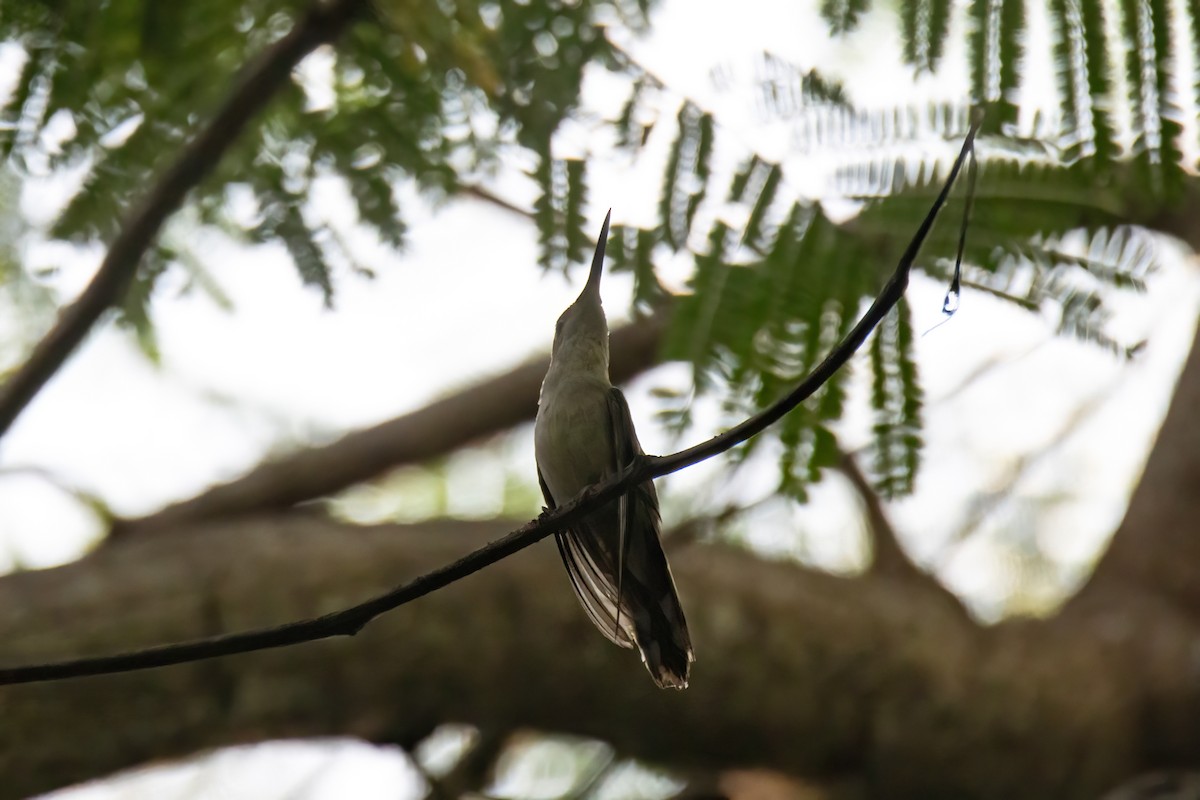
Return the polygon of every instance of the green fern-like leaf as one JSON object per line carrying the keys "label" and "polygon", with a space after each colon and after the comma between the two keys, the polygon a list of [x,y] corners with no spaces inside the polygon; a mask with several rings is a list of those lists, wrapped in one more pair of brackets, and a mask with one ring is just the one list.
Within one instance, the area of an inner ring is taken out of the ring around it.
{"label": "green fern-like leaf", "polygon": [[712,153],[715,131],[713,118],[690,103],[684,103],[677,116],[678,132],[670,148],[660,196],[659,209],[666,243],[676,251],[686,245],[695,213],[706,193],[710,170],[709,162]]}
{"label": "green fern-like leaf", "polygon": [[158,246],[147,252],[141,269],[134,278],[118,310],[116,321],[117,325],[131,332],[141,352],[151,363],[158,365],[161,361],[161,354],[150,311],[152,298],[160,277],[165,273],[176,258],[176,254],[170,247]]}
{"label": "green fern-like leaf", "polygon": [[[1190,44],[1193,53],[1200,53],[1200,0],[1185,0],[1185,5],[1189,36],[1187,40]],[[1185,86],[1190,89],[1192,108],[1200,108],[1200,70],[1195,70],[1192,75],[1186,77]]]}
{"label": "green fern-like leaf", "polygon": [[1019,109],[1015,102],[1021,78],[1019,71],[1025,35],[1025,0],[1001,0],[1001,7],[999,13],[999,95],[995,102],[993,112],[999,126],[1015,125],[1019,114]]}
{"label": "green fern-like leaf", "polygon": [[750,195],[749,213],[742,234],[742,242],[754,250],[761,251],[772,232],[763,228],[778,193],[783,175],[780,165],[755,159],[747,174],[747,184]]}
{"label": "green fern-like leaf", "polygon": [[634,304],[636,311],[649,312],[660,305],[667,294],[658,280],[654,267],[653,252],[657,239],[656,231],[616,224],[612,229],[611,241],[608,250],[611,270],[615,272],[631,272],[634,277]]}
{"label": "green fern-like leaf", "polygon": [[841,83],[826,76],[815,68],[806,70],[770,51],[764,51],[756,66],[757,84],[756,107],[766,115],[779,119],[792,119],[807,109],[826,106],[845,108],[849,106]]}
{"label": "green fern-like leaf", "polygon": [[950,0],[903,0],[900,10],[902,39],[905,61],[920,71],[933,71],[937,67],[949,29],[951,6]]}
{"label": "green fern-like leaf", "polygon": [[1178,152],[1176,142],[1181,127],[1166,113],[1171,109],[1168,100],[1170,72],[1172,65],[1171,37],[1169,33],[1170,13],[1162,0],[1121,0],[1122,31],[1126,44],[1126,80],[1128,88],[1134,138],[1134,161],[1137,166],[1140,183],[1149,193],[1169,197],[1176,195],[1180,184]]}
{"label": "green fern-like leaf", "polygon": [[26,61],[22,66],[16,85],[0,113],[0,154],[6,159],[11,156],[18,142],[30,142],[41,120],[32,118],[36,112],[34,99],[45,93],[54,65],[48,49],[26,45]]}
{"label": "green fern-like leaf", "polygon": [[[612,49],[596,23],[596,2],[510,5],[485,10],[477,3],[460,4],[452,14],[434,0],[420,0],[402,16],[385,4],[377,10],[384,19],[350,27],[333,53],[332,95],[310,98],[298,79],[285,85],[190,196],[202,223],[228,226],[222,207],[227,188],[233,183],[252,186],[263,209],[281,205],[270,171],[286,164],[287,195],[297,195],[318,175],[344,178],[363,220],[392,246],[402,245],[405,225],[391,188],[402,179],[440,197],[458,190],[462,179],[496,164],[502,143],[546,143],[577,103],[585,66],[604,61]],[[111,240],[123,214],[222,101],[238,72],[287,31],[308,5],[294,0],[214,0],[201,4],[115,0],[105,3],[0,0],[0,38],[20,45],[28,54],[14,93],[0,111],[0,152],[20,166],[30,156],[54,169],[86,163],[95,165],[51,233],[75,241]],[[328,271],[316,265],[321,229],[290,204],[295,211],[245,233],[254,242],[289,234],[284,244],[309,271],[303,277],[327,290]],[[582,252],[582,164],[568,164],[566,209],[556,221],[559,233],[569,237],[554,258],[562,264]],[[54,113],[70,114],[75,132],[56,153],[38,151],[38,133]],[[634,26],[646,24],[636,2],[620,12]],[[529,47],[530,36],[539,36],[543,47]],[[138,129],[121,143],[130,124]]]}
{"label": "green fern-like leaf", "polygon": [[548,147],[539,154],[538,162],[532,175],[540,191],[534,203],[534,222],[538,233],[539,255],[538,263],[545,270],[565,270],[568,263],[565,240],[561,235],[561,209],[565,192],[565,174],[561,162],[557,162],[550,156]]}
{"label": "green fern-like leaf", "polygon": [[[735,240],[727,224],[717,221],[710,232],[708,250],[698,258],[692,294],[678,300],[666,349],[668,355],[693,363],[695,392],[702,394],[721,387],[724,411],[731,417],[745,416],[777,399],[814,366],[853,323],[863,294],[874,290],[879,268],[867,256],[860,242],[814,207],[795,203],[783,219],[761,236],[761,256],[747,264],[732,264],[726,259]],[[819,477],[821,469],[834,463],[837,452],[827,426],[844,412],[847,372],[842,371],[781,423],[777,437],[784,450],[780,470],[781,491],[802,498],[808,484]],[[752,442],[741,449],[739,459],[757,446]],[[751,181],[746,179],[742,196],[747,197]],[[755,165],[747,165],[739,173],[753,172]]]}
{"label": "green fern-like leaf", "polygon": [[857,27],[861,17],[869,7],[869,0],[822,0],[820,8],[821,15],[826,21],[834,34],[843,34],[851,31]]}
{"label": "green fern-like leaf", "polygon": [[722,222],[717,221],[709,233],[707,252],[695,258],[696,268],[691,281],[692,293],[679,301],[673,316],[673,321],[664,346],[664,352],[670,358],[691,362],[693,369],[693,381],[699,391],[709,388],[711,372],[716,361],[720,343],[714,338],[714,324],[718,308],[722,301],[724,284],[730,271],[723,267],[730,229]]}
{"label": "green fern-like leaf", "polygon": [[923,394],[918,380],[913,343],[914,337],[910,314],[906,301],[902,300],[876,331],[870,346],[870,363],[872,375],[871,404],[875,417],[871,447],[871,462],[875,486],[884,498],[893,499],[911,493],[920,458],[922,439],[920,434]]}
{"label": "green fern-like leaf", "polygon": [[990,104],[994,108],[985,121],[984,132],[999,131],[1016,120],[1019,112],[1013,101],[1020,79],[1018,70],[1022,49],[1021,43],[1025,33],[1024,0],[971,0],[968,12],[969,37],[968,48],[971,79],[971,93],[973,104]]}
{"label": "green fern-like leaf", "polygon": [[727,198],[729,202],[737,202],[742,200],[750,181],[751,175],[761,161],[756,153],[747,158],[735,173],[731,182]]}
{"label": "green fern-like leaf", "polygon": [[594,243],[594,234],[585,230],[587,220],[583,212],[586,196],[586,175],[584,162],[577,159],[554,159],[543,153],[533,174],[540,190],[534,205],[534,221],[537,228],[540,248],[539,263],[543,268],[565,271],[570,264],[583,262]]}
{"label": "green fern-like leaf", "polygon": [[590,255],[590,251],[594,244],[594,235],[585,230],[587,221],[584,211],[587,196],[586,185],[586,161],[579,159],[570,159],[565,162],[567,187],[562,220],[566,242],[566,249],[569,258],[576,263],[585,263]]}
{"label": "green fern-like leaf", "polygon": [[1161,140],[1158,171],[1161,175],[1162,194],[1170,201],[1181,196],[1186,173],[1183,168],[1184,156],[1180,146],[1183,127],[1180,121],[1184,112],[1176,100],[1172,77],[1179,67],[1172,27],[1178,23],[1172,4],[1166,0],[1150,0],[1156,84],[1156,91],[1159,101],[1158,109]]}
{"label": "green fern-like leaf", "polygon": [[[1099,171],[1104,172],[1111,161],[1118,156],[1120,150],[1116,138],[1116,127],[1111,108],[1113,97],[1110,75],[1113,66],[1108,54],[1105,29],[1104,3],[1082,2],[1080,6],[1080,14],[1086,58],[1085,62],[1088,80],[1087,91],[1091,103],[1092,153],[1093,163],[1099,165]],[[1072,154],[1068,152],[1065,157],[1069,162]],[[1079,132],[1086,137],[1086,128]]]}
{"label": "green fern-like leaf", "polygon": [[622,149],[633,151],[642,148],[649,134],[649,129],[639,121],[639,111],[649,85],[649,81],[646,76],[640,75],[633,83],[631,93],[622,108],[615,123],[617,139],[617,146]]}
{"label": "green fern-like leaf", "polygon": [[403,244],[406,231],[394,193],[392,185],[384,171],[376,169],[365,169],[347,173],[347,183],[357,206],[360,218],[374,229],[386,243],[395,248],[400,248]]}
{"label": "green fern-like leaf", "polygon": [[968,7],[968,56],[970,79],[970,96],[973,104],[980,105],[994,101],[998,92],[998,86],[993,88],[992,74],[998,72],[998,54],[993,46],[989,32],[993,23],[991,10],[993,0],[970,0]]}
{"label": "green fern-like leaf", "polygon": [[949,39],[951,17],[953,6],[951,0],[929,0],[930,10],[929,14],[928,33],[929,42],[928,49],[928,69],[932,71],[937,68],[944,51],[944,45]]}
{"label": "green fern-like leaf", "polygon": [[306,222],[297,204],[289,203],[283,207],[283,215],[276,227],[275,233],[282,241],[289,253],[303,282],[307,285],[315,286],[321,289],[327,305],[332,306],[334,290],[330,269],[322,249],[313,236],[313,231]]}
{"label": "green fern-like leaf", "polygon": [[960,140],[969,126],[969,109],[961,103],[939,103],[925,106],[907,106],[867,110],[844,106],[820,106],[809,109],[797,118],[796,149],[802,153],[845,150],[852,152],[855,158],[873,157],[875,148],[896,148],[911,143],[926,143],[933,139]]}

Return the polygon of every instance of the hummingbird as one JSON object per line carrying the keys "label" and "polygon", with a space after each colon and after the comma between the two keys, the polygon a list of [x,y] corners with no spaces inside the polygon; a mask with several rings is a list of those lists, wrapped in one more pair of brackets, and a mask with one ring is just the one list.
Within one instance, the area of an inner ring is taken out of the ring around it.
{"label": "hummingbird", "polygon": [[[653,680],[659,687],[685,689],[694,655],[686,622],[660,538],[659,504],[653,482],[648,480],[629,489],[626,494],[595,511],[568,530],[554,536],[573,589],[592,623],[610,640],[623,648],[637,647]],[[535,451],[539,483],[549,509],[572,499],[586,487],[621,471],[642,453],[624,394],[610,383],[609,371],[609,333],[600,295],[600,284],[611,210],[604,221],[586,284],[577,299],[557,320],[550,364],[541,388],[535,426]]]}

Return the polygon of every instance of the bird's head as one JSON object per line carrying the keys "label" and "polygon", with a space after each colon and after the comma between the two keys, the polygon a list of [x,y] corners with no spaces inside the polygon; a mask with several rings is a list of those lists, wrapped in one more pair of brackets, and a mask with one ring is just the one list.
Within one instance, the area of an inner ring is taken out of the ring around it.
{"label": "bird's head", "polygon": [[594,367],[601,361],[606,378],[608,363],[608,330],[600,295],[600,285],[611,214],[611,209],[604,222],[587,281],[576,301],[563,312],[557,322],[552,351],[552,361],[562,362],[569,359],[572,367]]}

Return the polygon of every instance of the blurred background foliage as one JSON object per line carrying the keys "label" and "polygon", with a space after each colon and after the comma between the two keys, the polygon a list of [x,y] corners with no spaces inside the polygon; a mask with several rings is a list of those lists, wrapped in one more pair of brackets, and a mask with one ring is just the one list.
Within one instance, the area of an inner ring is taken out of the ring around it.
{"label": "blurred background foliage", "polygon": [[[132,331],[148,356],[156,354],[151,304],[161,277],[174,269],[220,304],[223,295],[189,233],[204,225],[248,244],[281,242],[302,280],[334,307],[340,281],[371,279],[308,201],[317,181],[332,178],[347,186],[361,223],[392,248],[404,248],[407,230],[399,189],[407,183],[434,201],[466,194],[522,207],[488,189],[494,175],[519,163],[534,188],[527,211],[537,232],[541,269],[561,271],[586,260],[595,241],[588,201],[595,157],[616,153],[658,175],[654,222],[613,227],[610,268],[633,275],[633,313],[672,312],[665,357],[690,365],[690,385],[661,392],[663,422],[680,433],[693,425],[699,398],[718,397],[725,423],[764,407],[815,365],[879,288],[927,209],[966,129],[971,104],[989,108],[978,146],[980,173],[967,242],[964,285],[1050,319],[1059,332],[1128,357],[1139,347],[1109,333],[1107,302],[1115,291],[1141,290],[1160,257],[1163,222],[1187,209],[1196,192],[1199,3],[1158,0],[966,0],[895,0],[889,3],[914,77],[943,68],[947,41],[966,35],[970,94],[956,102],[882,108],[859,108],[834,74],[762,53],[757,109],[793,127],[792,160],[752,151],[733,123],[643,66],[609,34],[614,27],[640,32],[649,24],[649,0],[480,3],[474,0],[378,0],[335,46],[314,53],[207,178],[145,259],[116,319]],[[0,321],[0,371],[17,365],[56,310],[44,268],[26,263],[24,243],[38,238],[95,248],[113,239],[124,212],[219,105],[238,71],[289,29],[308,4],[299,0],[209,0],[199,3],[140,0],[0,0],[0,59],[9,93],[0,114],[0,285],[7,312]],[[911,493],[921,460],[924,397],[915,358],[912,310],[902,303],[873,337],[857,367],[870,372],[871,441],[862,461],[881,496],[893,499]],[[600,743],[517,736],[493,745],[489,796],[662,797],[679,785],[620,758]],[[470,493],[456,491],[455,481],[493,480],[505,513],[520,516],[539,503],[529,474],[514,475],[503,455],[474,449],[352,489],[333,505],[334,512],[361,519],[471,515]],[[778,452],[777,489],[799,500],[843,454],[832,429],[844,415],[850,376],[845,370],[769,434],[737,450],[735,465],[760,448]],[[1010,610],[1035,612],[1047,602],[1036,590],[1053,583],[1036,548],[1036,499],[1006,541],[1008,557],[1032,575]],[[448,727],[415,754],[431,784],[449,781],[484,731]],[[1048,22],[1057,104],[1049,109],[1024,102],[1028,85],[1045,79],[1022,68],[1036,15]],[[920,257],[919,268],[948,282],[965,198],[960,185]],[[581,106],[581,88],[589,71],[603,71],[626,91],[619,112],[599,121]],[[869,0],[821,0],[820,11],[833,37],[851,36],[875,5]],[[69,185],[69,198],[44,225],[22,216],[19,197],[55,181]],[[664,288],[661,265],[682,255],[694,265],[683,293]],[[813,192],[796,165],[829,164],[830,181]],[[563,146],[563,131],[573,124],[588,131],[587,147]],[[654,161],[648,145],[664,138],[666,157]],[[971,510],[963,538],[984,513]]]}
{"label": "blurred background foliage", "polygon": [[[648,24],[649,0],[495,3],[470,0],[378,0],[339,43],[314,54],[203,184],[145,260],[117,318],[155,355],[150,305],[158,279],[169,269],[186,269],[196,287],[221,297],[179,226],[214,226],[247,243],[282,241],[302,279],[333,305],[340,273],[370,275],[340,245],[340,238],[306,203],[315,181],[332,175],[348,187],[361,221],[392,247],[403,248],[407,229],[396,186],[408,181],[434,200],[476,191],[507,163],[524,163],[537,190],[531,210],[545,270],[585,261],[595,233],[586,227],[590,157],[610,143],[636,160],[653,134],[670,137],[654,225],[613,229],[613,268],[633,272],[637,313],[673,306],[666,356],[692,364],[693,385],[666,402],[666,422],[686,429],[695,398],[716,392],[731,420],[761,408],[814,365],[877,289],[928,207],[948,160],[964,133],[971,103],[989,107],[979,147],[980,178],[967,245],[966,284],[1033,311],[1057,314],[1059,331],[1125,354],[1138,343],[1117,341],[1105,330],[1107,293],[1139,287],[1157,260],[1153,225],[1195,192],[1196,125],[1182,122],[1197,108],[1196,7],[1159,1],[1045,2],[1059,103],[1055,110],[1022,107],[1023,60],[1032,5],[1014,0],[970,0],[966,8],[971,96],[958,103],[884,109],[857,109],[834,77],[763,54],[761,109],[793,124],[806,157],[836,164],[834,178],[819,196],[797,188],[787,164],[748,150],[717,116],[643,67],[608,35],[612,25],[639,32]],[[84,246],[111,240],[127,207],[220,103],[237,71],[289,28],[307,4],[291,0],[215,0],[199,3],[2,0],[0,38],[17,75],[0,116],[4,217],[0,280],[24,320],[49,307],[19,255],[24,223],[10,211],[23,183],[58,175],[79,185],[41,236]],[[920,461],[922,400],[909,311],[900,307],[869,345],[874,438],[867,463],[877,488],[888,498],[909,493]],[[844,371],[771,434],[782,444],[778,487],[798,499],[838,455],[830,425],[843,415],[847,375]],[[915,75],[939,68],[954,16],[951,0],[902,0],[896,9],[904,56]],[[617,118],[602,121],[609,139],[570,156],[555,144],[564,124],[581,121],[580,86],[591,68],[624,80],[628,98]],[[826,0],[819,7],[833,37],[852,33],[872,4],[867,0]],[[943,221],[922,253],[921,269],[948,277],[958,226]],[[687,293],[668,297],[655,266],[678,252],[695,259]],[[715,166],[713,153],[723,146],[742,153],[733,171]],[[963,213],[961,186],[944,217],[957,221]],[[4,346],[28,347],[28,341],[9,331]],[[762,444],[762,437],[744,445],[740,457]]]}

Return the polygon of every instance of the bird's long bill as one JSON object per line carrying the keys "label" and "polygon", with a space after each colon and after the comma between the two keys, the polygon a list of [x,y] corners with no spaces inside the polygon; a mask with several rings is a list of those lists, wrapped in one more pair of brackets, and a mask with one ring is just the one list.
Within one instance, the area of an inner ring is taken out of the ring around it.
{"label": "bird's long bill", "polygon": [[580,299],[591,292],[598,297],[607,240],[609,233],[611,209],[609,209],[604,221],[596,248],[587,282],[580,295]]}

